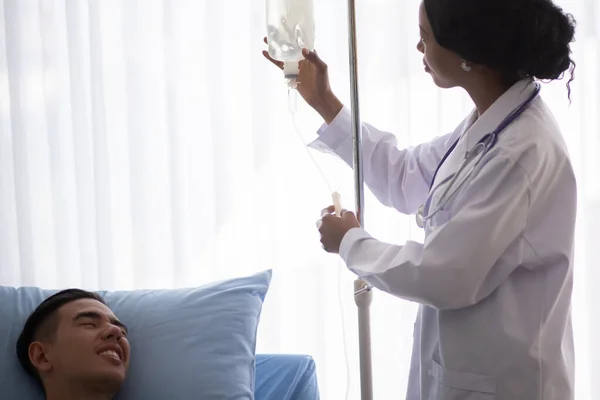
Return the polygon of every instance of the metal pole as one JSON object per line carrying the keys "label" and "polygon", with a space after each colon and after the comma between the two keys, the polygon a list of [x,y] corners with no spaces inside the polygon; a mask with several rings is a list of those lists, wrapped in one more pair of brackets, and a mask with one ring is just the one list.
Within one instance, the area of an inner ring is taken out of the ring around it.
{"label": "metal pole", "polygon": [[370,286],[360,279],[354,281],[355,302],[357,306],[358,312],[359,345],[360,365],[361,400],[373,400],[373,382],[371,358],[371,342],[370,319],[370,307],[372,299],[372,291]]}
{"label": "metal pole", "polygon": [[355,0],[348,0],[348,14],[349,18],[348,22],[349,30],[349,51],[351,95],[352,135],[353,133],[353,156],[356,200],[356,214],[361,225],[364,225],[364,199],[362,157],[362,130],[359,106],[358,81],[358,74],[356,34]]}
{"label": "metal pole", "polygon": [[[359,107],[357,50],[356,37],[356,17],[355,0],[348,0],[349,53],[351,88],[351,103],[353,146],[353,156],[356,202],[356,214],[360,223],[364,228],[364,182],[362,160],[362,130]],[[370,286],[360,279],[354,281],[354,296],[358,311],[359,344],[360,364],[361,400],[373,400],[373,394],[370,319],[370,306],[372,298],[372,291]]]}

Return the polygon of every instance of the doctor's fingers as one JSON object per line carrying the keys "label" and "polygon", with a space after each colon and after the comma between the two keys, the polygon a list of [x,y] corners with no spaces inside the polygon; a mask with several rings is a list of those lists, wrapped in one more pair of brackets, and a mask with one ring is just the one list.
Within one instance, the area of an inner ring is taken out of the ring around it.
{"label": "doctor's fingers", "polygon": [[[335,214],[336,210],[335,211],[335,206],[331,205],[321,211],[321,217],[323,217],[327,215],[336,216]],[[345,214],[349,213],[353,216],[355,214],[345,209],[341,209],[343,210],[340,210],[340,214],[339,217],[343,217]]]}
{"label": "doctor's fingers", "polygon": [[[276,60],[272,58],[266,50],[263,50],[262,53],[264,57],[276,66],[281,69],[285,68],[284,67],[284,63],[281,61]],[[268,40],[265,36],[263,40],[265,44],[268,44]]]}
{"label": "doctor's fingers", "polygon": [[[319,71],[327,71],[328,67],[326,63],[319,57],[316,50],[311,51],[305,48],[301,51],[306,60],[316,67]],[[262,50],[262,55],[279,68],[282,69],[284,68],[284,62],[273,59],[266,50]],[[268,44],[268,38],[264,36],[263,40],[265,44]],[[300,62],[302,65],[303,61]]]}
{"label": "doctor's fingers", "polygon": [[321,217],[325,217],[324,216],[333,214],[335,211],[335,206],[331,205],[321,210]]}
{"label": "doctor's fingers", "polygon": [[[339,226],[342,221],[348,219],[346,218],[339,217],[334,214],[330,213],[325,213],[322,218],[317,221],[317,227],[320,232],[323,233],[323,231],[326,227],[335,226]],[[346,210],[342,210],[341,215],[347,215],[355,219],[354,214]],[[327,210],[322,210],[325,211]]]}
{"label": "doctor's fingers", "polygon": [[264,57],[280,69],[284,70],[283,69],[284,67],[284,63],[280,61],[275,60],[269,55],[267,51],[263,50],[262,53]]}
{"label": "doctor's fingers", "polygon": [[354,212],[343,209],[342,211],[341,209],[340,217],[342,217],[342,219],[356,219]]}
{"label": "doctor's fingers", "polygon": [[316,51],[317,50],[311,51],[306,48],[302,50],[302,53],[306,60],[316,67],[317,69],[318,70],[323,72],[327,71],[328,67],[326,63],[319,57]]}

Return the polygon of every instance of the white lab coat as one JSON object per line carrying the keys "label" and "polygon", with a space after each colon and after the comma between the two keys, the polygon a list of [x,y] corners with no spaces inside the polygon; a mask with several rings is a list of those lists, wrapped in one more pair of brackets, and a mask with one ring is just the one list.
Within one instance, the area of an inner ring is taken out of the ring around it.
{"label": "white lab coat", "polygon": [[[348,231],[341,244],[340,254],[349,269],[375,287],[398,297],[421,304],[415,325],[413,352],[407,400],[571,400],[574,395],[574,351],[571,320],[571,298],[573,278],[573,256],[576,209],[576,180],[560,130],[542,98],[538,97],[524,113],[499,135],[497,144],[485,156],[478,171],[443,208],[426,230],[424,243],[387,244],[374,239],[362,227]],[[493,131],[508,114],[532,94],[534,86],[530,80],[517,82],[478,119],[476,111],[470,114],[454,132],[413,148],[399,150],[394,136],[363,124],[364,180],[382,203],[406,214],[414,214],[427,197],[432,176],[444,153],[461,136],[460,141],[439,172],[434,187],[446,177],[457,170],[465,155],[484,135]],[[346,107],[329,126],[324,126],[311,147],[338,155],[352,166],[351,118]],[[435,206],[437,193],[430,202]]]}

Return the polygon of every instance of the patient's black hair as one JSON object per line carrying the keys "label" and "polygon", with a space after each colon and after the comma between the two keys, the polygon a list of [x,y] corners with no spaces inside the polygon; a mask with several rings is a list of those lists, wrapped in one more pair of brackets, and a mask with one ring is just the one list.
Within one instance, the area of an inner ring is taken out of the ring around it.
{"label": "patient's black hair", "polygon": [[489,67],[501,74],[508,85],[527,77],[541,80],[551,80],[562,79],[567,71],[571,74],[567,86],[570,100],[570,84],[574,78],[575,63],[572,59],[570,45],[574,40],[576,22],[572,14],[567,14],[550,0],[424,0],[425,9],[436,41],[443,47],[455,52],[469,62]]}
{"label": "patient's black hair", "polygon": [[19,361],[25,370],[41,385],[42,383],[39,374],[31,362],[29,355],[29,347],[34,341],[41,340],[51,340],[56,332],[59,321],[56,314],[59,309],[63,306],[74,301],[84,299],[92,299],[100,302],[106,304],[102,297],[95,293],[79,289],[66,289],[55,294],[44,300],[33,312],[26,321],[23,329],[18,339],[16,346],[16,350]]}

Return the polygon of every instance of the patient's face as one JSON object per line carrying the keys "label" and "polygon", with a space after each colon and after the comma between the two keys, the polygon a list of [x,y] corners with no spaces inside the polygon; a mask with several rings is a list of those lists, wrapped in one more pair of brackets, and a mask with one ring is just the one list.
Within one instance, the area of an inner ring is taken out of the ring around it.
{"label": "patient's face", "polygon": [[82,299],[66,304],[57,311],[58,324],[55,335],[46,343],[39,346],[44,348],[47,362],[40,367],[40,373],[48,379],[57,379],[67,382],[87,382],[93,386],[101,386],[103,390],[110,389],[116,393],[124,382],[128,369],[129,364],[130,348],[126,333],[126,329],[107,306],[93,299]]}

